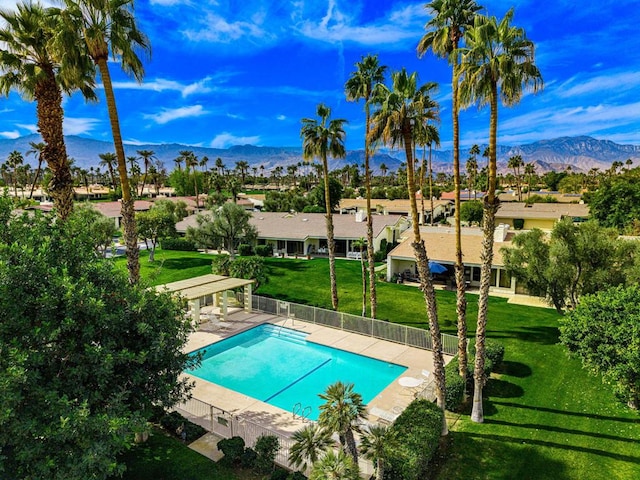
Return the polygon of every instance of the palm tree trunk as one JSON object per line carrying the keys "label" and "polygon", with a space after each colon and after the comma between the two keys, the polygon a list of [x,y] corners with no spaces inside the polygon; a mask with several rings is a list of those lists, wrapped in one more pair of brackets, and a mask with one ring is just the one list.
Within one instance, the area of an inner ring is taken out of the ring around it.
{"label": "palm tree trunk", "polygon": [[367,250],[369,278],[370,314],[372,318],[376,318],[377,310],[377,297],[375,271],[375,257],[373,237],[373,222],[371,214],[371,182],[370,159],[370,149],[368,137],[368,133],[370,129],[370,108],[368,102],[365,107],[366,120],[365,131],[366,129],[365,142],[365,176],[367,228]]}
{"label": "palm tree trunk", "polygon": [[62,96],[52,71],[47,73],[46,78],[35,85],[35,95],[37,110],[37,122],[40,133],[45,143],[42,154],[52,172],[52,179],[49,186],[49,190],[54,201],[57,215],[60,220],[66,220],[73,210],[73,179],[68,161],[62,126],[63,122]]}
{"label": "palm tree trunk", "polygon": [[[422,290],[425,303],[433,349],[434,376],[436,385],[437,405],[445,412],[445,396],[446,388],[445,381],[444,360],[442,352],[442,342],[439,325],[435,292],[430,276],[426,249],[420,233],[417,204],[415,196],[414,165],[412,153],[412,141],[410,128],[405,128],[404,135],[405,150],[407,161],[407,180],[410,203],[414,238],[412,245],[415,253],[420,281],[420,289]],[[448,435],[448,429],[445,416],[443,415],[442,435]]]}
{"label": "palm tree trunk", "polygon": [[42,155],[43,154],[40,154],[38,160],[38,166],[32,182],[31,188],[29,196],[29,199],[32,199],[36,183],[37,182],[41,172],[42,160],[43,160]]}
{"label": "palm tree trunk", "polygon": [[432,145],[430,142],[429,147],[429,157],[428,161],[429,179],[429,184],[430,206],[430,223],[432,227],[434,223],[434,212],[433,189],[432,166]]}
{"label": "palm tree trunk", "polygon": [[326,157],[322,159],[325,191],[326,217],[327,240],[328,244],[330,276],[330,285],[333,310],[338,310],[338,296],[335,266],[335,253],[334,230],[333,220],[332,216],[329,186],[329,180],[328,165]]}
{"label": "palm tree trunk", "polygon": [[460,176],[459,128],[459,82],[457,62],[457,55],[456,57],[456,64],[453,68],[453,77],[452,81],[453,91],[453,115],[453,158],[455,201],[455,211],[454,218],[455,222],[456,244],[456,260],[454,268],[456,284],[456,303],[458,346],[459,373],[466,387],[467,367],[467,326],[466,315],[467,303],[465,293],[464,267],[462,259],[460,206],[461,208],[460,189],[461,191]]}
{"label": "palm tree trunk", "polygon": [[360,256],[362,276],[362,316],[364,317],[366,314],[366,295],[367,291],[366,284],[367,273],[365,264],[364,259],[364,250],[362,244],[360,247]]}
{"label": "palm tree trunk", "polygon": [[384,478],[384,462],[381,457],[376,460],[376,480],[383,480]]}
{"label": "palm tree trunk", "polygon": [[347,429],[344,435],[344,437],[346,444],[346,453],[350,455],[353,460],[355,465],[358,465],[358,451],[353,432],[351,429]]}
{"label": "palm tree trunk", "polygon": [[471,420],[480,424],[484,421],[483,408],[483,389],[485,381],[484,371],[485,359],[485,342],[487,318],[488,298],[491,276],[491,271],[493,256],[493,246],[496,214],[499,206],[499,201],[495,194],[497,170],[496,154],[498,109],[497,85],[492,86],[491,100],[490,133],[489,137],[490,149],[488,177],[488,183],[489,187],[484,201],[483,224],[483,237],[481,258],[482,262],[476,333],[476,353],[474,369],[474,393]]}
{"label": "palm tree trunk", "polygon": [[122,201],[121,210],[127,260],[127,267],[129,275],[129,283],[136,284],[139,280],[139,250],[137,240],[137,228],[135,220],[134,203],[126,167],[126,162],[119,123],[119,119],[111,79],[106,57],[100,57],[97,61],[103,83],[110,121],[118,165],[118,170],[122,192]]}

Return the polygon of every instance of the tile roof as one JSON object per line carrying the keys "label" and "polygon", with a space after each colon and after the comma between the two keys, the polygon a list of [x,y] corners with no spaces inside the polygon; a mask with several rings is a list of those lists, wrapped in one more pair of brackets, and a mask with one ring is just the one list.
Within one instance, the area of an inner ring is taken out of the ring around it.
{"label": "tile roof", "polygon": [[589,206],[585,204],[549,203],[538,203],[528,206],[524,203],[506,203],[500,203],[500,207],[495,218],[553,219],[559,219],[564,216],[575,217],[589,217]]}

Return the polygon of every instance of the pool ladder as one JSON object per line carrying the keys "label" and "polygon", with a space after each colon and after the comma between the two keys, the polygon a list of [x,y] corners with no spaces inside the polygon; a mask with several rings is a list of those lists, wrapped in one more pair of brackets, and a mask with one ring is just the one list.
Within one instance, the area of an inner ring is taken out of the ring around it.
{"label": "pool ladder", "polygon": [[292,412],[294,419],[298,417],[302,419],[305,423],[307,421],[310,414],[311,414],[312,408],[311,406],[307,406],[303,407],[301,402],[299,402],[294,405]]}

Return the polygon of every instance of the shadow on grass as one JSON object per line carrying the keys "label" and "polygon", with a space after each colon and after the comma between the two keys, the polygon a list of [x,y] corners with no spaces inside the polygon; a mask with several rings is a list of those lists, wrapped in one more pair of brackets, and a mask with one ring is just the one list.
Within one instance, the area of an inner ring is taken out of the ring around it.
{"label": "shadow on grass", "polygon": [[[562,450],[568,450],[612,458],[619,461],[629,462],[635,464],[640,463],[640,456],[625,455],[612,452],[574,445],[532,439],[530,438],[517,437],[471,432],[466,432],[463,434],[473,438],[491,440],[499,442],[510,443],[534,445],[550,448],[556,448]],[[496,423],[495,421],[490,421]]]}
{"label": "shadow on grass", "polygon": [[499,405],[545,412],[554,413],[561,415],[566,415],[591,418],[601,420],[605,420],[626,423],[632,423],[639,424],[639,419],[614,417],[580,412],[574,412],[563,410],[553,409],[546,407],[542,407],[526,405],[511,402],[493,401],[493,403]]}
{"label": "shadow on grass", "polygon": [[161,267],[168,270],[179,270],[195,268],[207,266],[211,266],[212,262],[211,258],[171,258],[163,259],[160,255],[152,265],[154,266]]}
{"label": "shadow on grass", "polygon": [[513,398],[522,397],[524,394],[524,389],[520,386],[510,382],[500,379],[490,378],[486,386],[487,394],[492,397],[505,398]]}
{"label": "shadow on grass", "polygon": [[558,343],[559,335],[559,331],[557,327],[549,327],[539,326],[537,327],[521,327],[517,330],[510,330],[509,332],[501,331],[492,331],[487,336],[493,339],[503,338],[508,339],[516,339],[525,342],[537,343],[543,345],[554,345]]}
{"label": "shadow on grass", "polygon": [[565,434],[587,436],[600,439],[604,439],[623,442],[633,443],[637,443],[636,439],[605,434],[598,432],[591,432],[554,426],[545,425],[541,424],[521,423],[508,422],[503,420],[487,419],[484,423],[491,424],[502,425],[510,427],[514,427],[525,428],[531,430],[541,430]]}
{"label": "shadow on grass", "polygon": [[532,372],[531,368],[527,365],[523,363],[519,362],[507,361],[505,360],[500,364],[496,370],[496,373],[507,375],[519,378],[523,378],[531,376]]}

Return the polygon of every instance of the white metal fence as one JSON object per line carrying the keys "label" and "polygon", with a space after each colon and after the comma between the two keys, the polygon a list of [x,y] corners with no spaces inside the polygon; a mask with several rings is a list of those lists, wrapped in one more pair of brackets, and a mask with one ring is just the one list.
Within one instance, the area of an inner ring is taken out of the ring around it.
{"label": "white metal fence", "polygon": [[[429,331],[417,328],[381,320],[334,311],[290,302],[286,302],[275,299],[252,295],[252,309],[263,312],[343,330],[427,350],[433,350],[433,343]],[[441,334],[442,348],[443,353],[450,355],[456,355],[458,340],[457,336],[446,334]]]}

